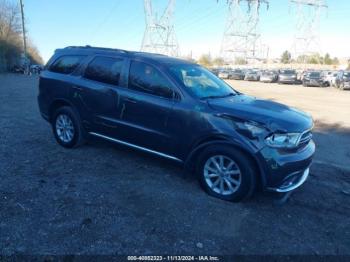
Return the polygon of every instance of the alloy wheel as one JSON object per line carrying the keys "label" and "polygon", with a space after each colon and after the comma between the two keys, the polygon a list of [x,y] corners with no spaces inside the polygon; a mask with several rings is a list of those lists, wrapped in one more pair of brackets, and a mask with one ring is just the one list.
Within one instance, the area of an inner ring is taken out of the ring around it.
{"label": "alloy wheel", "polygon": [[216,155],[209,158],[206,162],[204,166],[204,171],[203,169],[205,181],[210,189],[218,194],[225,195],[230,195],[236,192],[239,188],[241,184],[241,172],[236,162],[229,157],[222,155]]}
{"label": "alloy wheel", "polygon": [[69,143],[73,140],[75,131],[74,128],[73,122],[69,116],[65,114],[61,114],[57,116],[55,126],[57,135],[60,140],[65,143]]}

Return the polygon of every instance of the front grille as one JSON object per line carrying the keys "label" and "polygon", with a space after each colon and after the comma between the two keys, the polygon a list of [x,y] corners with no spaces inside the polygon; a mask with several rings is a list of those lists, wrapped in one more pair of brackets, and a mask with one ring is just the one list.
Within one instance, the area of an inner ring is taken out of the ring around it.
{"label": "front grille", "polygon": [[300,139],[299,144],[300,145],[304,145],[309,143],[309,142],[312,138],[312,133],[311,131],[307,131],[303,133]]}

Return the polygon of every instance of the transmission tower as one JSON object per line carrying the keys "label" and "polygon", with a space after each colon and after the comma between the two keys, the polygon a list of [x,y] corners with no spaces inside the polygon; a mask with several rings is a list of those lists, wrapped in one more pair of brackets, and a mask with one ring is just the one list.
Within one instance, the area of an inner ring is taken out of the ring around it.
{"label": "transmission tower", "polygon": [[259,12],[261,4],[265,4],[269,6],[268,0],[228,0],[229,10],[225,29],[221,47],[221,55],[226,61],[231,62],[237,59],[242,59],[246,61],[249,61],[266,58],[267,56],[267,49],[264,51],[260,42],[260,36],[258,28],[259,20]]}
{"label": "transmission tower", "polygon": [[320,21],[321,14],[323,9],[329,8],[324,0],[290,0],[291,3],[296,6],[296,32],[295,34],[292,48],[293,52],[293,56],[296,60],[300,56],[304,63],[306,56],[315,54],[319,54],[321,50],[320,39],[319,35]]}
{"label": "transmission tower", "polygon": [[176,37],[173,20],[174,14],[175,4],[176,0],[169,0],[166,8],[162,16],[158,19],[156,14],[153,9],[152,4],[152,0],[144,0],[144,4],[146,20],[146,27],[141,47],[141,51],[155,53],[163,54],[171,56],[179,56],[179,46]]}

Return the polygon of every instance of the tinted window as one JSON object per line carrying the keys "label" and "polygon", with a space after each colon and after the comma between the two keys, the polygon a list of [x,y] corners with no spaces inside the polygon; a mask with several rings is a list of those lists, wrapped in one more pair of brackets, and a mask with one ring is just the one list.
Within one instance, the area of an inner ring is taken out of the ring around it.
{"label": "tinted window", "polygon": [[88,79],[104,83],[115,85],[119,85],[119,81],[124,61],[121,59],[106,57],[96,57],[88,66],[85,72],[84,77]]}
{"label": "tinted window", "polygon": [[71,74],[79,65],[81,61],[85,56],[63,56],[58,59],[50,66],[49,70],[53,72],[64,74]]}
{"label": "tinted window", "polygon": [[291,74],[289,75],[293,74],[295,74],[297,73],[293,70],[281,70],[281,74]]}
{"label": "tinted window", "polygon": [[320,72],[311,72],[310,75],[310,77],[320,77]]}
{"label": "tinted window", "polygon": [[170,82],[155,68],[153,66],[146,64],[142,62],[133,61],[131,63],[129,77],[129,88],[151,94],[168,98],[171,98],[173,95]]}
{"label": "tinted window", "polygon": [[344,76],[346,77],[350,77],[350,72],[344,72]]}

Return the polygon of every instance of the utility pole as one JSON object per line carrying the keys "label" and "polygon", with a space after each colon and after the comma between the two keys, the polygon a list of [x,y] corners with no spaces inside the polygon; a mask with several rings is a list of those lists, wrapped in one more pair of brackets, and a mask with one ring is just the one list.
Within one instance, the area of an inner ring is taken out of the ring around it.
{"label": "utility pole", "polygon": [[266,51],[262,50],[262,45],[260,42],[260,36],[258,28],[259,20],[259,12],[261,4],[265,4],[269,6],[268,0],[227,0],[229,6],[229,10],[225,29],[221,47],[221,56],[228,62],[234,62],[237,58],[246,61],[255,61],[261,59],[266,59]]}
{"label": "utility pole", "polygon": [[176,37],[173,20],[176,0],[169,0],[166,8],[162,16],[158,19],[155,14],[152,5],[152,0],[144,0],[145,13],[146,21],[146,27],[141,47],[141,51],[155,53],[163,54],[171,56],[179,56],[179,46]]}
{"label": "utility pole", "polygon": [[26,39],[25,24],[24,13],[22,0],[20,0],[21,17],[22,21],[22,25],[23,41],[23,57],[25,66],[25,70],[28,71],[27,54],[27,48]]}
{"label": "utility pole", "polygon": [[292,48],[293,54],[294,59],[302,59],[301,63],[305,63],[306,56],[314,55],[319,54],[321,50],[320,45],[319,29],[320,25],[320,19],[322,10],[329,8],[324,0],[290,0],[290,4],[291,3],[296,6],[296,23],[295,34]]}

